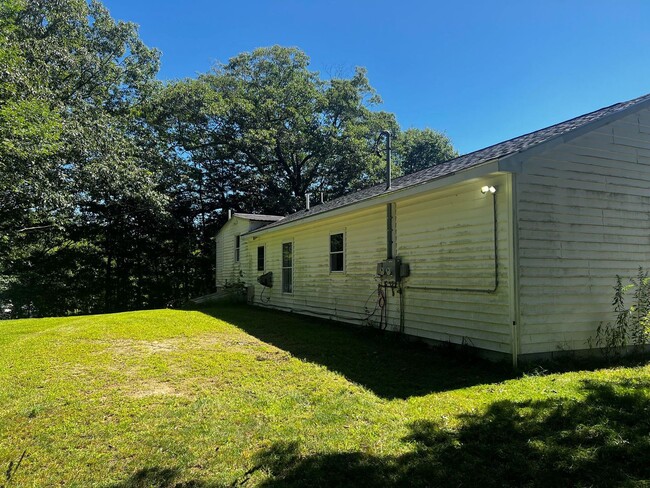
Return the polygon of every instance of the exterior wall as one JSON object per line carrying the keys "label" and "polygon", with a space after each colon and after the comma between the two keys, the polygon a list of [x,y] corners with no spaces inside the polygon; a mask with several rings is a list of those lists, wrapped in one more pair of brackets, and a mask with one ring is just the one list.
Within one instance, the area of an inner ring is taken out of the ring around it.
{"label": "exterior wall", "polygon": [[242,260],[245,256],[244,247],[245,238],[241,238],[240,247],[240,262],[235,261],[235,239],[237,235],[243,234],[249,231],[251,227],[249,220],[237,217],[233,217],[222,227],[216,237],[216,284],[218,288],[223,286],[227,282],[245,281],[243,274],[245,266]]}
{"label": "exterior wall", "polygon": [[[385,258],[386,225],[384,206],[358,212],[348,216],[321,220],[312,224],[307,223],[285,229],[281,228],[261,235],[247,237],[247,261],[249,268],[248,276],[256,277],[264,273],[257,271],[257,246],[265,246],[265,272],[273,271],[273,288],[267,289],[261,297],[262,287],[252,279],[250,283],[254,288],[254,303],[297,312],[318,315],[337,320],[360,323],[365,316],[364,305],[367,299],[371,310],[374,306],[373,300],[376,293],[376,282],[374,278],[376,263]],[[345,272],[329,272],[329,234],[345,232]],[[282,293],[281,251],[283,242],[293,242],[293,294]]]}
{"label": "exterior wall", "polygon": [[638,266],[650,265],[650,233],[648,229],[650,214],[650,111],[643,110],[559,146],[523,163],[522,173],[516,176],[519,249],[520,314],[520,351],[525,354],[587,348],[589,338],[594,336],[599,323],[613,319],[611,303],[616,274],[626,277],[634,275]]}
{"label": "exterior wall", "polygon": [[[498,352],[511,353],[511,331],[509,233],[512,222],[509,217],[509,195],[508,177],[504,175],[477,182],[473,181],[420,197],[397,202],[398,254],[411,265],[411,275],[405,285],[405,320],[407,333],[437,340],[463,343]],[[498,189],[495,195],[480,193],[481,185],[493,185]]]}
{"label": "exterior wall", "polygon": [[[438,340],[469,344],[498,352],[511,353],[511,314],[508,239],[511,226],[507,177],[496,175],[486,179],[475,180],[408,198],[396,199],[396,254],[411,266],[411,276],[404,280],[404,329],[407,334]],[[282,227],[246,237],[249,284],[255,287],[253,303],[355,323],[378,321],[379,311],[372,315],[377,302],[376,264],[386,258],[387,226],[385,203],[373,207],[298,225]],[[294,288],[292,294],[282,293],[281,278],[281,243],[289,241],[294,245]],[[345,232],[345,273],[329,272],[329,235]],[[253,278],[263,273],[256,270],[257,246],[266,246],[266,271],[273,271],[274,287],[263,291]],[[387,291],[388,329],[398,330],[400,321],[400,294]],[[494,217],[492,198],[496,198],[498,285],[495,290]],[[496,196],[481,194],[480,187],[486,184],[498,186]]]}

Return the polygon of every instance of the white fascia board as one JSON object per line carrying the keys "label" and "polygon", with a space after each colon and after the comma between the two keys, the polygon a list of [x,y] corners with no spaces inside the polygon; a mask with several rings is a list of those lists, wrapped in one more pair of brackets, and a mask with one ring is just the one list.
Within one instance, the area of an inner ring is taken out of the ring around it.
{"label": "white fascia board", "polygon": [[287,229],[295,226],[313,222],[351,212],[364,209],[384,203],[391,203],[400,199],[417,195],[429,191],[448,186],[468,180],[499,172],[499,161],[496,159],[472,168],[445,176],[419,184],[396,190],[385,193],[356,202],[351,203],[337,208],[310,216],[305,217],[288,223],[270,228],[260,228],[245,234],[247,236],[258,236],[270,232]]}

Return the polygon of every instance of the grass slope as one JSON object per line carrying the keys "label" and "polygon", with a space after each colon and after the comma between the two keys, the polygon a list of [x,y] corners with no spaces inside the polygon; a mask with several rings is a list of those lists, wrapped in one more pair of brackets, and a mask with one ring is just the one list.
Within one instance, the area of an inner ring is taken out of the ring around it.
{"label": "grass slope", "polygon": [[0,322],[0,486],[201,487],[234,486],[650,486],[650,365],[511,378],[508,369],[403,343],[392,336],[237,305],[201,311],[160,310],[109,315]]}

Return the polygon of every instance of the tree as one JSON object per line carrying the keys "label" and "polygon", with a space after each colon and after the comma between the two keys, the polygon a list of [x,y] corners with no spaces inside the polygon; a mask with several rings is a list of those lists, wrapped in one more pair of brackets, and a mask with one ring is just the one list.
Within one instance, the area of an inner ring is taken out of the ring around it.
{"label": "tree", "polygon": [[[0,271],[5,278],[0,291],[26,303],[38,303],[40,314],[128,307],[114,291],[120,289],[127,298],[132,284],[127,255],[143,233],[142,220],[146,215],[157,221],[165,212],[166,197],[159,187],[156,141],[147,138],[141,120],[142,103],[155,88],[154,77],[158,68],[158,52],[146,47],[139,38],[134,24],[114,21],[100,2],[79,0],[35,0],[25,1],[9,0],[0,6],[0,57],[5,63],[0,73],[0,166],[3,176],[0,186]],[[72,307],[65,298],[75,288],[78,307]],[[89,296],[88,307],[82,306],[84,294]]]}
{"label": "tree", "polygon": [[275,46],[241,54],[194,80],[187,80],[168,86],[159,105],[173,108],[160,110],[156,124],[167,131],[166,138],[194,164],[208,194],[218,196],[219,200],[211,203],[212,211],[226,207],[285,214],[303,207],[304,193],[324,191],[330,196],[337,196],[374,182],[379,177],[377,169],[383,163],[372,147],[380,129],[398,130],[393,114],[371,110],[380,100],[368,81],[365,70],[358,67],[353,77],[322,80],[317,72],[309,70],[309,57],[297,48]]}
{"label": "tree", "polygon": [[428,128],[423,129],[411,128],[400,133],[396,138],[394,145],[394,149],[396,162],[404,174],[409,174],[454,158],[458,156],[457,152],[453,147],[449,138],[443,134]]}

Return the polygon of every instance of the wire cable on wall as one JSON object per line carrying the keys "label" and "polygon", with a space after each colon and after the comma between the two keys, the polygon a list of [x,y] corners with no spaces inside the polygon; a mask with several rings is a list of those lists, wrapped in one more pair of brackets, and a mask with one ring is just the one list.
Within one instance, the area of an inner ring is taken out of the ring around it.
{"label": "wire cable on wall", "polygon": [[378,295],[377,304],[380,311],[380,315],[379,328],[381,330],[386,330],[388,323],[387,318],[386,295],[385,289],[386,285],[378,284]]}
{"label": "wire cable on wall", "polygon": [[261,303],[267,303],[269,302],[271,298],[270,295],[266,297],[264,296],[267,289],[267,287],[263,286],[260,294],[260,298],[259,299]]}

